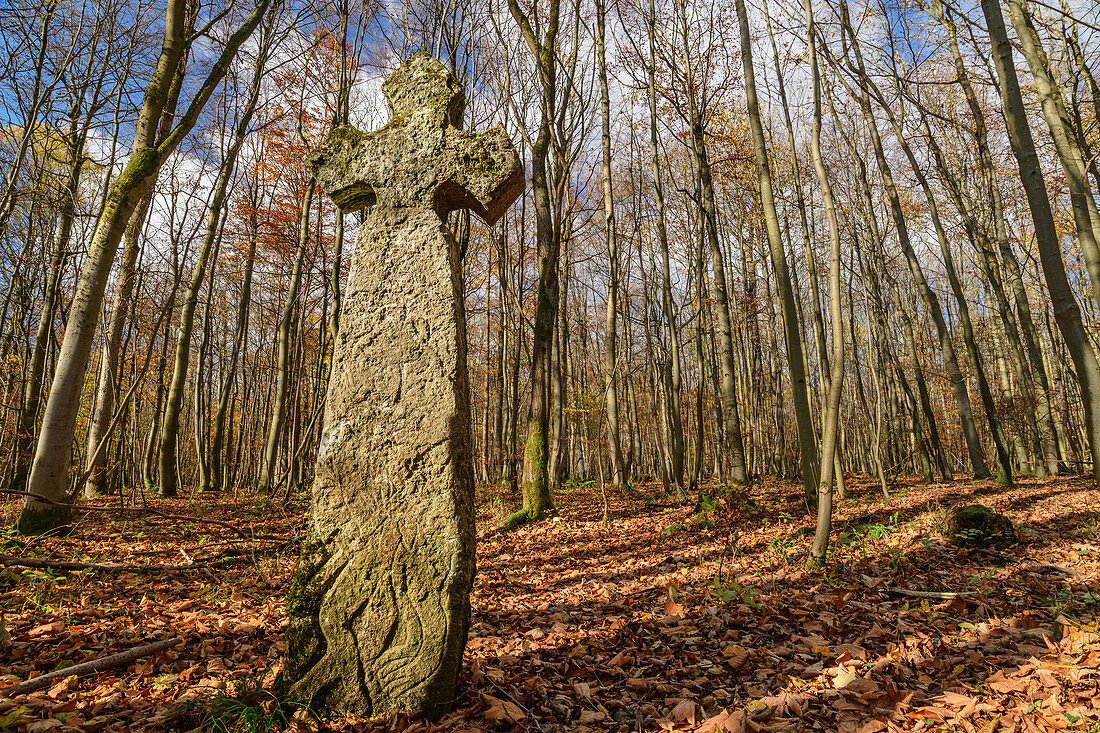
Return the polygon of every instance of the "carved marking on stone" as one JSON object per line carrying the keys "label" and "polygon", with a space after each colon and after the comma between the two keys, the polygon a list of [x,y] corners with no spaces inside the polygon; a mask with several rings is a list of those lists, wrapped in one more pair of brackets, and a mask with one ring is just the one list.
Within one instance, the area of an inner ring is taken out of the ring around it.
{"label": "carved marking on stone", "polygon": [[524,189],[523,171],[510,140],[500,129],[477,134],[460,130],[465,101],[461,86],[439,61],[423,53],[402,64],[382,86],[394,118],[372,134],[349,127],[338,128],[307,158],[319,183],[343,212],[375,206],[358,233],[334,356],[312,498],[309,531],[288,596],[286,678],[289,693],[321,713],[377,715],[396,710],[446,711],[453,697],[469,624],[469,597],[474,571],[473,479],[460,253],[443,219],[451,211],[467,208],[491,225]]}

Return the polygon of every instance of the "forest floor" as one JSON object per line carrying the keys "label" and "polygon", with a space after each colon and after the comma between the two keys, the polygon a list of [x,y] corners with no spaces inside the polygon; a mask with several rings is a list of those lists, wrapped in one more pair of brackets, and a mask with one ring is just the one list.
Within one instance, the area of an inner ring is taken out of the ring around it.
{"label": "forest floor", "polygon": [[[604,522],[599,486],[563,487],[557,517],[502,535],[493,530],[511,505],[488,489],[479,490],[478,574],[473,597],[474,613],[460,695],[453,713],[435,724],[399,716],[379,721],[329,721],[321,730],[350,731],[722,731],[1100,731],[1100,492],[1086,478],[1066,477],[1004,489],[986,481],[928,485],[901,481],[887,500],[870,480],[852,479],[849,498],[838,505],[833,555],[824,574],[803,569],[813,529],[794,483],[770,482],[714,497],[702,518],[650,485],[610,495],[611,523]],[[74,570],[0,567],[0,686],[175,635],[185,643],[111,671],[65,678],[38,692],[0,701],[0,731],[165,731],[164,712],[187,699],[231,696],[277,673],[283,651],[284,595],[297,546],[305,505],[198,496],[150,504],[160,512],[228,521],[247,535],[265,534],[277,539],[246,540],[225,524],[115,511],[82,512],[74,533],[65,538],[0,537],[0,554],[58,561],[165,565],[220,562],[214,566],[147,572],[129,568]],[[999,558],[949,545],[942,532],[950,507],[981,502],[1010,516],[1021,539]],[[315,732],[317,724],[299,713],[288,729]],[[906,596],[902,590],[957,595],[953,598]],[[17,506],[8,504],[0,520],[9,525]]]}

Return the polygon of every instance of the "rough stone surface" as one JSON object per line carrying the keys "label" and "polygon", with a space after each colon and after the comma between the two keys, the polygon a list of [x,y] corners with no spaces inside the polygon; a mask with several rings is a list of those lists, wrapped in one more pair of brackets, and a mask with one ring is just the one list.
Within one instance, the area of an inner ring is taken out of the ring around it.
{"label": "rough stone surface", "polygon": [[459,249],[441,217],[458,208],[469,208],[491,223],[514,201],[524,186],[522,168],[509,140],[500,130],[477,135],[456,129],[464,103],[461,87],[439,62],[424,53],[405,63],[383,86],[395,119],[373,134],[342,127],[308,157],[318,181],[343,211],[375,206],[358,233],[334,355],[307,535],[287,598],[287,651],[284,674],[288,694],[323,714],[379,715],[395,710],[444,713],[453,699],[469,624],[469,596],[474,574],[473,484],[465,330]]}
{"label": "rough stone surface", "polygon": [[978,548],[998,547],[1010,544],[1016,540],[1016,534],[1012,522],[1008,517],[980,504],[975,504],[956,509],[949,518],[947,533],[953,544],[961,547]]}

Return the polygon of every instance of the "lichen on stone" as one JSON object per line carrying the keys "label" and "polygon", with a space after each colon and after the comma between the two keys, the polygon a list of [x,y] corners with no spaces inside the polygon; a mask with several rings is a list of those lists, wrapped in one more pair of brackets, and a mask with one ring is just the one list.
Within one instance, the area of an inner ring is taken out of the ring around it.
{"label": "lichen on stone", "polygon": [[323,592],[323,584],[318,577],[318,573],[330,556],[323,542],[317,539],[308,539],[303,542],[297,564],[286,593],[286,611],[288,615],[310,615],[318,613],[320,600]]}
{"label": "lichen on stone", "polygon": [[365,133],[351,125],[344,125],[334,128],[328,137],[328,141],[351,145],[356,145],[365,137]]}
{"label": "lichen on stone", "polygon": [[470,148],[465,157],[465,172],[468,176],[475,175],[495,175],[501,170],[498,162],[489,151],[482,145],[475,145]]}

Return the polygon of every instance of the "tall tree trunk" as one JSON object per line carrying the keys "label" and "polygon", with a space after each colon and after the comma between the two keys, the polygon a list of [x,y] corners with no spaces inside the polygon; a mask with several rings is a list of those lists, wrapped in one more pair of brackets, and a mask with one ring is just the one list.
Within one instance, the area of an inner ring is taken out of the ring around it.
{"label": "tall tree trunk", "polygon": [[938,295],[929,284],[911,242],[899,192],[889,166],[871,107],[865,81],[867,77],[859,45],[855,43],[846,3],[842,0],[840,6],[841,16],[855,53],[857,74],[859,78],[858,90],[849,89],[850,95],[859,102],[865,124],[869,133],[901,247],[916,287],[933,320],[940,343],[946,369],[951,380],[959,407],[959,417],[973,472],[976,478],[990,477],[990,473],[985,463],[973,417],[972,408],[966,383]]}
{"label": "tall tree trunk", "polygon": [[[161,496],[172,497],[177,495],[179,480],[176,469],[179,422],[188,373],[192,333],[199,292],[206,277],[211,252],[218,245],[223,219],[223,211],[239,153],[246,139],[258,101],[266,57],[267,42],[266,37],[261,43],[251,83],[251,90],[222,161],[207,214],[206,228],[180,308],[180,320],[177,334],[172,374],[159,439],[159,474],[158,489]],[[204,485],[203,490],[212,488]]]}
{"label": "tall tree trunk", "polygon": [[561,243],[551,214],[551,195],[547,172],[557,89],[557,37],[560,21],[560,0],[551,0],[539,37],[517,0],[508,0],[508,8],[535,60],[541,87],[539,133],[531,148],[532,178],[532,194],[535,208],[538,279],[530,371],[531,394],[526,445],[523,464],[523,508],[505,521],[505,526],[511,527],[543,517],[552,507],[548,468],[549,450],[550,389],[552,340],[557,317],[559,294],[558,270]]}
{"label": "tall tree trunk", "polygon": [[[153,199],[152,185],[138,205],[126,226],[122,259],[113,290],[111,311],[104,340],[96,397],[87,435],[87,469],[89,478],[84,487],[84,497],[90,498],[105,491],[107,451],[95,452],[100,441],[107,438],[106,431],[114,410],[117,366],[121,361],[122,338],[129,315],[136,274],[135,269],[141,249],[145,225]],[[171,81],[166,102],[158,124],[157,139],[163,139],[171,130],[183,83],[188,54],[186,50],[181,57]]]}
{"label": "tall tree trunk", "polygon": [[664,334],[668,351],[667,358],[660,360],[659,373],[663,410],[663,424],[667,426],[666,448],[671,464],[671,478],[679,493],[683,491],[684,442],[680,408],[680,396],[682,383],[680,345],[680,337],[677,325],[673,300],[664,184],[661,171],[658,132],[656,73],[656,17],[654,0],[649,0],[649,20],[647,24],[648,52],[646,69],[649,118],[649,158],[653,187],[656,230],[662,265],[661,298]]}
{"label": "tall tree trunk", "polygon": [[82,273],[69,309],[69,315],[39,437],[24,504],[16,529],[25,534],[39,533],[68,523],[69,511],[55,504],[64,500],[68,487],[73,443],[83,383],[106,284],[118,246],[135,209],[153,185],[161,166],[197,122],[199,114],[227,71],[237,51],[259,23],[271,0],[260,0],[244,23],[234,32],[195,95],[189,107],[173,129],[159,141],[154,138],[175,73],[191,38],[185,0],[168,0],[162,50],[139,113],[131,155],[123,172],[116,178],[90,244]]}
{"label": "tall tree trunk", "polygon": [[69,147],[70,165],[59,197],[60,201],[54,246],[49,265],[42,305],[24,388],[24,393],[16,429],[16,452],[11,489],[18,492],[24,489],[34,444],[34,429],[40,407],[47,352],[59,301],[64,264],[68,257],[81,173],[86,160],[84,148],[87,131],[77,131],[74,117],[69,133]]}
{"label": "tall tree trunk", "polygon": [[309,225],[313,199],[317,184],[315,180],[311,177],[306,187],[300,212],[299,229],[295,259],[293,264],[286,302],[283,309],[277,333],[276,386],[257,490],[261,492],[272,492],[276,490],[277,464],[282,433],[286,417],[291,367],[291,334],[294,327],[295,315],[302,276],[305,252],[309,237]]}
{"label": "tall tree trunk", "polygon": [[247,253],[245,257],[241,297],[238,305],[236,325],[224,378],[220,391],[211,439],[212,489],[224,487],[226,483],[226,471],[223,456],[223,446],[225,442],[226,424],[235,383],[238,363],[247,332],[251,299],[251,290],[257,242],[257,224],[254,206],[249,223],[249,240]]}
{"label": "tall tree trunk", "polygon": [[740,32],[740,44],[745,87],[747,112],[756,160],[756,167],[772,267],[775,275],[783,320],[787,362],[800,449],[801,467],[807,504],[816,503],[819,468],[815,433],[810,412],[805,372],[805,362],[800,339],[801,325],[799,321],[774,198],[771,173],[756,87],[750,28],[744,0],[735,0]]}
{"label": "tall tree trunk", "polygon": [[611,157],[610,103],[607,74],[605,36],[606,29],[604,0],[596,0],[597,22],[597,61],[600,86],[602,162],[603,183],[602,187],[606,238],[609,262],[609,279],[605,312],[605,347],[604,362],[608,441],[612,469],[611,474],[612,484],[617,487],[623,487],[628,479],[621,447],[617,382],[618,374],[617,343],[617,327],[619,276],[619,253],[617,243],[612,180]]}
{"label": "tall tree trunk", "polygon": [[[958,81],[964,93],[971,115],[984,186],[990,197],[996,239],[1016,305],[1019,322],[1009,326],[1007,320],[1013,317],[1011,309],[1003,299],[1003,285],[990,278],[1004,320],[1015,352],[1019,351],[1018,340],[1025,346],[1031,366],[1038,378],[1038,384],[1033,386],[1030,373],[1017,374],[1019,385],[1027,398],[1037,406],[1035,421],[1047,470],[1051,475],[1058,474],[1060,467],[1056,432],[1050,398],[1050,384],[1035,335],[1035,327],[1019,264],[1009,240],[1001,192],[997,182],[984,114],[972,85],[957,40],[957,30],[951,11],[941,6],[932,5],[938,19],[946,30]],[[970,238],[977,245],[982,244],[974,214],[963,211],[962,198],[946,176],[948,191],[968,226],[974,231]],[[926,138],[941,170],[946,171],[946,162],[924,118]],[[1025,362],[1019,354],[1015,353],[1018,371],[1025,371]]]}
{"label": "tall tree trunk", "polygon": [[1040,259],[1053,306],[1055,319],[1076,369],[1084,415],[1084,423],[1095,476],[1100,481],[1100,367],[1082,322],[1080,309],[1067,276],[1045,183],[1025,111],[1002,13],[997,0],[982,0],[981,4],[992,46],[992,54],[999,82],[1007,128],[1034,224]]}
{"label": "tall tree trunk", "polygon": [[[837,438],[845,363],[844,336],[840,274],[840,232],[832,186],[821,155],[822,102],[820,76],[816,52],[812,0],[803,0],[806,21],[813,94],[813,109],[811,139],[811,156],[819,184],[829,230],[830,246],[829,288],[832,360],[823,422],[820,481],[817,488],[817,521],[811,553],[812,562],[819,565],[825,562],[831,530],[832,508],[832,484],[834,461],[839,443]],[[837,479],[840,484],[839,460],[837,461]],[[824,341],[820,341],[819,349],[824,350]]]}
{"label": "tall tree trunk", "polygon": [[1070,134],[1069,117],[1059,85],[1052,76],[1048,59],[1029,12],[1026,0],[1006,0],[1012,23],[1019,39],[1019,49],[1030,67],[1044,118],[1050,131],[1064,173],[1080,247],[1091,280],[1094,300],[1100,305],[1100,216],[1089,186],[1086,158],[1074,135]]}
{"label": "tall tree trunk", "polygon": [[[998,459],[998,481],[1004,484],[1012,484],[1012,467],[1006,445],[1006,439],[989,384],[982,356],[976,341],[967,298],[955,266],[954,260],[940,216],[936,199],[918,161],[894,112],[888,105],[881,105],[909,162],[912,170],[925,195],[929,216],[935,230],[949,285],[958,307],[958,313],[964,341],[978,384],[980,395],[994,442]],[[864,84],[869,87],[874,86],[870,79],[865,79]],[[876,87],[876,96],[880,96]]]}

